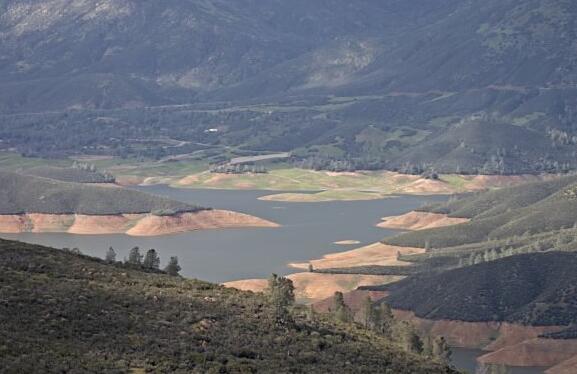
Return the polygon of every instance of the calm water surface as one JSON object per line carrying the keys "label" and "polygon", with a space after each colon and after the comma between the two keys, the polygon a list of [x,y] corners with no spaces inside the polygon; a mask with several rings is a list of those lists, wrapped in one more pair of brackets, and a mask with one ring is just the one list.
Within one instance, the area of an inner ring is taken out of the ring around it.
{"label": "calm water surface", "polygon": [[185,276],[216,282],[221,282],[240,279],[268,277],[271,273],[286,274],[294,271],[287,267],[288,262],[307,261],[329,253],[351,249],[359,246],[337,246],[334,242],[344,240],[359,240],[361,245],[373,243],[396,232],[375,227],[383,216],[398,215],[434,201],[443,201],[445,197],[430,197],[402,196],[373,201],[306,203],[289,203],[261,201],[257,198],[271,193],[266,191],[246,191],[175,189],[166,186],[146,186],[138,189],[185,202],[222,209],[232,210],[254,215],[281,224],[280,228],[208,230],[150,238],[132,237],[125,235],[93,235],[83,236],[64,234],[32,234],[2,235],[7,238],[57,247],[79,248],[85,254],[102,257],[110,245],[116,249],[119,259],[124,258],[131,247],[138,246],[143,250],[154,248],[158,250],[164,263],[171,256],[178,256]]}
{"label": "calm water surface", "polygon": [[[459,348],[453,348],[453,363],[458,369],[463,370],[467,373],[475,374],[477,366],[476,358],[488,353],[480,350],[467,349]],[[512,367],[508,367],[510,374],[544,374],[545,368],[534,368]]]}
{"label": "calm water surface", "polygon": [[[283,227],[272,229],[241,229],[211,230],[149,238],[132,237],[125,235],[104,235],[84,236],[64,234],[34,234],[2,235],[2,237],[61,248],[79,248],[85,254],[102,257],[110,245],[116,249],[119,259],[124,258],[132,246],[138,246],[144,251],[150,248],[159,250],[163,263],[171,256],[178,256],[185,276],[216,282],[221,282],[240,279],[268,277],[271,273],[286,274],[295,271],[285,266],[290,262],[301,262],[320,257],[324,254],[352,249],[359,246],[372,243],[398,232],[375,227],[382,217],[402,214],[428,203],[445,200],[445,197],[401,196],[372,201],[305,203],[289,203],[261,201],[257,198],[271,193],[264,191],[247,191],[175,189],[165,186],[137,187],[143,191],[165,196],[185,202],[222,209],[233,210],[253,215],[279,223]],[[473,374],[476,366],[475,359],[483,352],[472,350],[457,349],[454,353],[454,365]],[[536,369],[513,368],[512,374],[542,374],[544,370]],[[342,240],[358,240],[362,244],[351,246],[339,246],[332,243]]]}

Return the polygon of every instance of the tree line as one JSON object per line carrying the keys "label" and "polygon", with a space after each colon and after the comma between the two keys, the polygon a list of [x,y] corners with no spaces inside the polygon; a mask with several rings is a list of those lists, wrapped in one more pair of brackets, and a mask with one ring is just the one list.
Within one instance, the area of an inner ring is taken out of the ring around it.
{"label": "tree line", "polygon": [[[130,251],[127,258],[124,259],[124,264],[144,269],[150,271],[156,271],[160,270],[160,257],[158,253],[155,249],[149,249],[143,256],[141,253],[139,247],[133,247]],[[171,256],[166,266],[163,271],[172,276],[178,276],[180,271],[182,270],[179,264],[177,256]],[[113,247],[109,247],[105,255],[105,261],[111,264],[116,263],[117,254]]]}

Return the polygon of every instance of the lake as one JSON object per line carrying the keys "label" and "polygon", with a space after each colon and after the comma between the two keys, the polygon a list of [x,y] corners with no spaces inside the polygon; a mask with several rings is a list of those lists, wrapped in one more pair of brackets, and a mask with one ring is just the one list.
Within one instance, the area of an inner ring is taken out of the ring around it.
{"label": "lake", "polygon": [[[270,220],[282,226],[277,228],[209,230],[157,237],[133,237],[125,235],[93,235],[81,236],[57,233],[51,234],[35,234],[1,235],[6,238],[61,248],[78,248],[85,254],[102,257],[111,245],[116,251],[120,260],[127,256],[130,248],[137,246],[143,251],[154,248],[159,251],[163,264],[172,256],[178,256],[182,269],[182,275],[214,282],[221,282],[251,278],[267,278],[272,272],[283,275],[296,271],[285,266],[291,262],[301,262],[320,257],[324,254],[356,248],[365,244],[370,244],[396,232],[375,227],[382,217],[402,214],[425,204],[446,199],[441,197],[400,196],[371,201],[304,203],[263,202],[257,198],[271,193],[266,191],[176,189],[166,186],[145,186],[137,189],[185,202],[221,209],[233,210]],[[362,244],[351,246],[340,246],[332,243],[343,240],[358,240]]]}
{"label": "lake", "polygon": [[[301,262],[320,257],[325,254],[352,249],[364,245],[373,243],[389,235],[394,235],[398,231],[382,229],[375,227],[382,217],[403,214],[428,203],[444,201],[447,197],[437,196],[395,196],[387,199],[367,201],[307,203],[287,203],[262,201],[257,198],[272,193],[265,191],[210,190],[176,189],[165,186],[147,186],[137,188],[144,191],[199,205],[242,212],[270,220],[283,226],[275,229],[240,229],[210,230],[158,237],[132,237],[125,235],[104,235],[84,236],[64,234],[36,234],[0,235],[5,238],[40,244],[60,248],[78,248],[85,254],[102,257],[110,245],[116,249],[119,260],[126,256],[130,248],[138,245],[143,251],[152,248],[158,249],[164,264],[170,256],[178,256],[184,276],[216,282],[253,278],[267,278],[271,273],[286,274],[296,271],[285,266],[290,262]],[[475,358],[483,353],[475,350],[455,349],[454,354],[454,364],[459,368],[473,373],[476,366]],[[544,370],[536,368],[513,368],[512,374],[542,374]],[[332,243],[343,240],[358,240],[362,244],[351,246],[340,246]]]}

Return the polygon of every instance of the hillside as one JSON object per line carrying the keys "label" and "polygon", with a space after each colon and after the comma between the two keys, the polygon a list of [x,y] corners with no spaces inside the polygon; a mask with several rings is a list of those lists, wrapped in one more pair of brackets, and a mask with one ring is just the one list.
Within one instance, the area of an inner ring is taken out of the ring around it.
{"label": "hillside", "polygon": [[206,209],[136,191],[121,188],[93,186],[87,184],[63,182],[41,177],[29,176],[0,171],[0,215],[9,215],[29,213],[101,215],[135,214],[155,212],[160,215],[193,212]]}
{"label": "hillside", "polygon": [[85,154],[154,159],[186,155],[203,161],[220,162],[231,157],[293,151],[295,165],[325,169],[388,169],[418,174],[431,168],[442,173],[512,174],[576,170],[574,150],[577,139],[574,123],[577,94],[577,71],[575,65],[576,5],[568,0],[537,0],[439,1],[364,0],[352,3],[342,0],[310,2],[199,0],[153,2],[129,0],[5,1],[0,4],[0,83],[7,89],[0,93],[0,150],[16,150],[25,156],[56,157]]}
{"label": "hillside", "polygon": [[414,276],[386,287],[391,292],[387,300],[395,308],[414,311],[418,317],[435,320],[454,320],[471,322],[502,321],[527,325],[550,326],[558,325],[567,326],[577,322],[577,294],[575,290],[577,276],[574,270],[577,265],[577,253],[548,252],[520,255],[464,268],[433,274]]}
{"label": "hillside", "polygon": [[574,175],[549,181],[532,183],[515,187],[485,192],[470,196],[466,196],[446,204],[424,208],[429,211],[446,214],[450,217],[470,218],[471,222],[460,225],[417,231],[385,239],[390,244],[419,247],[423,248],[427,245],[439,249],[485,242],[489,240],[508,241],[507,246],[513,245],[515,241],[527,240],[531,236],[558,234],[562,229],[571,236],[577,217],[577,209],[575,195],[577,188],[577,180]]}
{"label": "hillside", "polygon": [[66,168],[62,167],[40,166],[23,170],[21,174],[29,175],[57,180],[65,182],[84,183],[92,183],[96,184],[105,183],[115,183],[115,178],[111,175],[94,170],[77,168],[72,167]]}
{"label": "hillside", "polygon": [[54,249],[0,240],[0,337],[4,344],[0,346],[0,367],[7,372],[46,373],[72,369],[77,372],[121,372],[146,370],[157,372],[193,373],[220,372],[344,372],[366,373],[385,370],[397,373],[454,373],[452,370],[403,352],[376,335],[326,321],[310,322],[298,315],[295,325],[277,327],[271,318],[272,308],[263,296],[240,292],[204,282],[131,269],[120,264],[106,265],[103,261]]}

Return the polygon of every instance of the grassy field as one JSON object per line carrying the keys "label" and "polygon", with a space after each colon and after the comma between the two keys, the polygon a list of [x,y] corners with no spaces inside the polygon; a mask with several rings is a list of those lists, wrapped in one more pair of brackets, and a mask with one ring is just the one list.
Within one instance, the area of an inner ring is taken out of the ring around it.
{"label": "grassy field", "polygon": [[[98,170],[112,174],[120,184],[130,185],[141,184],[167,184],[177,188],[232,189],[283,191],[293,192],[269,196],[264,200],[296,202],[308,202],[364,200],[380,199],[393,194],[413,194],[417,195],[436,194],[448,194],[502,187],[539,179],[539,176],[483,176],[441,175],[438,180],[426,179],[420,176],[403,174],[387,171],[366,171],[343,173],[336,173],[295,168],[282,163],[268,165],[269,172],[265,174],[218,174],[209,172],[207,163],[197,160],[186,160],[167,162],[148,161],[91,156],[84,156],[77,161],[94,164]],[[24,158],[11,153],[0,154],[0,170],[13,171],[20,171],[42,166],[70,166],[74,160],[48,160]]]}

